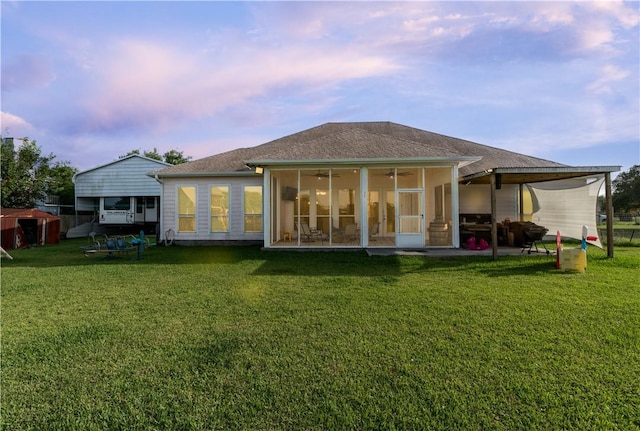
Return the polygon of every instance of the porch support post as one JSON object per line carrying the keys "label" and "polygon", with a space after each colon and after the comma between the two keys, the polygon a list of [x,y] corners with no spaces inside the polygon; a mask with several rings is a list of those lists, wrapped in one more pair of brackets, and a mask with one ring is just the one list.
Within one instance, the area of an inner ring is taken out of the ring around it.
{"label": "porch support post", "polygon": [[452,219],[451,221],[453,248],[460,248],[460,235],[459,200],[458,165],[454,164],[451,170],[451,183],[452,205],[451,211],[452,215]]}
{"label": "porch support post", "polygon": [[606,224],[607,246],[607,258],[614,258],[613,220],[614,216],[613,210],[611,185],[611,175],[608,171],[605,174],[605,192],[606,214]]}
{"label": "porch support post", "polygon": [[360,227],[361,225],[360,234],[360,246],[364,247],[368,247],[369,243],[368,242],[369,235],[368,228],[368,216],[369,218],[368,209],[368,169],[365,167],[360,167],[360,188],[361,192],[360,205]]}
{"label": "porch support post", "polygon": [[263,172],[263,247],[271,247],[271,239],[273,236],[271,232],[271,189],[270,172],[268,168],[265,168]]}
{"label": "porch support post", "polygon": [[490,176],[491,200],[491,233],[492,255],[493,260],[497,260],[498,254],[498,242],[496,212],[496,174],[492,173]]}
{"label": "porch support post", "polygon": [[519,221],[522,222],[524,221],[524,204],[523,199],[524,191],[524,187],[523,183],[519,183]]}

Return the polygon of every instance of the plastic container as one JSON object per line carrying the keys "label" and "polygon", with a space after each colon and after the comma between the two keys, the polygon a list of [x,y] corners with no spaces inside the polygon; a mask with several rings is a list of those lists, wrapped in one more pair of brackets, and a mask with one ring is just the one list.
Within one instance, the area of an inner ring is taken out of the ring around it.
{"label": "plastic container", "polygon": [[586,250],[579,248],[563,248],[558,251],[559,257],[560,271],[573,271],[583,273],[585,272],[587,265],[586,254]]}

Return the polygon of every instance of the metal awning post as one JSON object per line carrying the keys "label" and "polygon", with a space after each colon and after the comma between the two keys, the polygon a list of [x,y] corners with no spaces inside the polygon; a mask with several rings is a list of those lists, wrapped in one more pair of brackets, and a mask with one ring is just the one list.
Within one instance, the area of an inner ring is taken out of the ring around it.
{"label": "metal awning post", "polygon": [[523,222],[524,220],[524,185],[523,183],[519,183],[519,222]]}
{"label": "metal awning post", "polygon": [[607,247],[607,254],[608,258],[614,258],[613,219],[614,216],[613,211],[612,199],[611,182],[611,175],[608,171],[605,174],[605,192],[606,214],[606,225]]}
{"label": "metal awning post", "polygon": [[497,260],[498,254],[498,242],[496,212],[497,212],[496,197],[496,174],[492,173],[490,176],[491,200],[491,234],[492,256],[492,260]]}

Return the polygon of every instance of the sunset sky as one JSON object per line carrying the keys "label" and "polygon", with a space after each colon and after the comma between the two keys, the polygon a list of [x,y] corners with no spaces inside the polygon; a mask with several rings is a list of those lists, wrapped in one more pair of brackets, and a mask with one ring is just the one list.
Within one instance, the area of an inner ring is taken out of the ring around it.
{"label": "sunset sky", "polygon": [[240,147],[250,147],[327,122],[388,121],[573,165],[622,165],[624,170],[640,162],[639,2],[457,2],[43,2],[1,1],[2,63],[1,135],[35,139],[45,152],[83,171],[114,160],[133,149],[167,151],[174,148],[195,159]]}

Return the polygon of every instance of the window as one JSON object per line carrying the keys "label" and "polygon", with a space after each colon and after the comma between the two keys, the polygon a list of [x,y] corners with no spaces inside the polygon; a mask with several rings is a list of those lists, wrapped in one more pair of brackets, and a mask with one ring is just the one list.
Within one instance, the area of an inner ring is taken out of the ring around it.
{"label": "window", "polygon": [[104,210],[130,210],[130,197],[105,197],[103,207],[104,205]]}
{"label": "window", "polygon": [[195,219],[196,197],[196,187],[192,186],[182,186],[178,188],[178,232],[195,232]]}
{"label": "window", "polygon": [[211,228],[211,232],[229,232],[229,227],[228,221],[229,215],[229,186],[212,186],[210,189],[210,206]]}
{"label": "window", "polygon": [[244,232],[262,232],[262,186],[244,186]]}
{"label": "window", "polygon": [[150,209],[154,209],[155,207],[155,197],[151,196],[152,197],[137,197],[136,200],[136,213],[138,214],[142,214],[146,208],[148,210]]}

